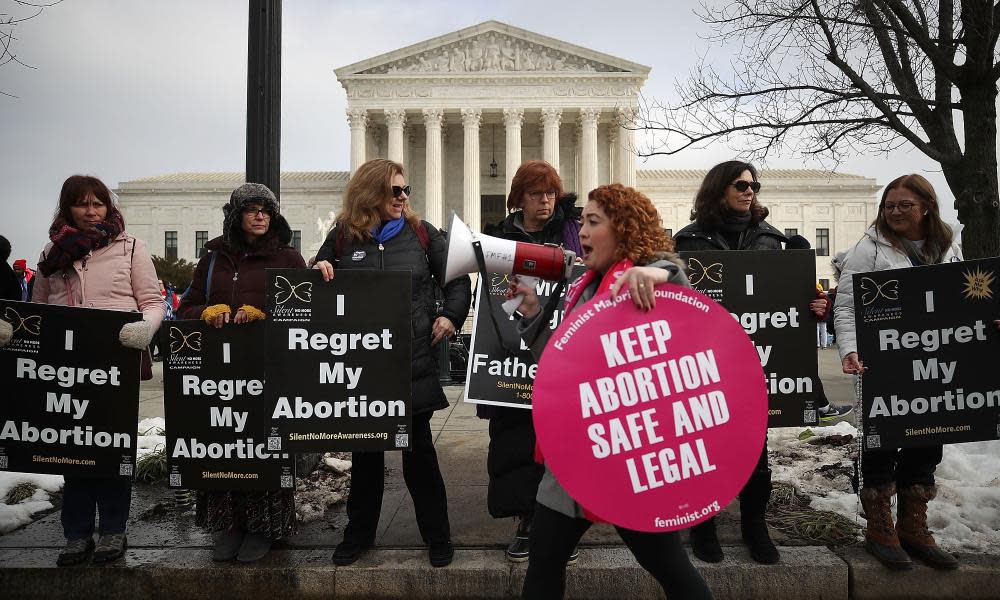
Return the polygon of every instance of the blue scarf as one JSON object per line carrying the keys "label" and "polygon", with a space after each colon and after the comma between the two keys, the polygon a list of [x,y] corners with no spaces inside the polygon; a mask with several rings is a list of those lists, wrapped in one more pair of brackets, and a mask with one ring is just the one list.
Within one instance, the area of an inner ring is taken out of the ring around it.
{"label": "blue scarf", "polygon": [[406,223],[405,215],[397,219],[383,222],[372,230],[372,234],[376,242],[383,243],[393,238],[402,230]]}

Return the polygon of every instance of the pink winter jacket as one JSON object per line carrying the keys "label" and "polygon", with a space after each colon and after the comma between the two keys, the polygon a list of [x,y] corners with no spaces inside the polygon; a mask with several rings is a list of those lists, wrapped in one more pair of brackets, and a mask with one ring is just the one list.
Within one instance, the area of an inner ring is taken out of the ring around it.
{"label": "pink winter jacket", "polygon": [[[160,293],[155,270],[145,243],[123,232],[110,244],[73,263],[73,271],[69,273],[57,272],[46,278],[38,271],[32,295],[32,302],[60,305],[129,311],[141,310],[143,319],[159,327],[166,313],[165,303]],[[42,252],[39,262],[43,261],[53,244],[49,243]]]}

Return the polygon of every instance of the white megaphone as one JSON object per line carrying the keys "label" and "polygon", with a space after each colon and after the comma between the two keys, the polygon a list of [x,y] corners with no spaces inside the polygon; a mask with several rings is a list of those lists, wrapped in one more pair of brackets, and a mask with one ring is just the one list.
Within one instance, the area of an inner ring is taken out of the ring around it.
{"label": "white megaphone", "polygon": [[[445,275],[445,284],[464,274],[481,271],[479,253],[482,257],[482,267],[485,272],[522,275],[521,279],[532,286],[527,277],[556,281],[570,278],[576,254],[557,245],[545,245],[514,241],[472,232],[466,224],[453,212],[448,234]],[[521,303],[519,298],[504,303],[504,309],[510,314]]]}

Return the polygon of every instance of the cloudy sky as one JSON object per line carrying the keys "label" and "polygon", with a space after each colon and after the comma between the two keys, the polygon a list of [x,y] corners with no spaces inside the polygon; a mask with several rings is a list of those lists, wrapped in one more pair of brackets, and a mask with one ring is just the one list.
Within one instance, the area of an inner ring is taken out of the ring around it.
{"label": "cloudy sky", "polygon": [[[131,0],[66,0],[18,27],[14,51],[33,70],[12,63],[0,66],[0,91],[15,97],[0,95],[0,179],[2,183],[0,233],[13,241],[14,257],[28,257],[32,263],[43,245],[62,181],[72,173],[95,174],[112,187],[128,179],[180,171],[242,171],[245,160],[247,9],[245,0]],[[595,1],[586,0],[526,1],[439,0],[422,2],[285,0],[283,5],[282,170],[348,170],[349,132],[345,116],[346,96],[332,72],[336,68],[483,21],[493,19],[653,67],[643,94],[668,101],[674,97],[674,84],[708,48],[703,36],[709,33],[692,12],[696,2],[655,0]],[[952,197],[935,165],[917,152],[899,152],[891,156],[859,156],[841,165],[840,171],[875,177],[880,185],[905,172],[920,172],[930,177],[940,193],[947,220],[955,220]],[[703,168],[739,154],[739,147],[716,146],[638,162],[639,168]],[[769,159],[769,167],[818,167],[794,155]],[[8,0],[0,0],[1,12],[19,10]],[[726,56],[726,46],[712,50],[711,56]]]}

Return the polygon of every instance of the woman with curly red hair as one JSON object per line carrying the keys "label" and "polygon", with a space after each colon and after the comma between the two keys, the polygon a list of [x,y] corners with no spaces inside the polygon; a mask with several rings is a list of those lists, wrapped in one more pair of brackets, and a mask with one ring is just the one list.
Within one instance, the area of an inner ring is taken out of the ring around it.
{"label": "woman with curly red hair", "polygon": [[[673,243],[663,229],[659,215],[649,198],[632,188],[614,184],[591,190],[583,212],[579,239],[587,271],[568,288],[564,307],[567,315],[582,302],[608,290],[614,295],[627,288],[636,306],[648,311],[655,305],[654,286],[667,282],[688,286],[687,280],[675,255],[671,253]],[[546,466],[536,497],[536,506],[530,537],[531,552],[521,598],[562,598],[565,591],[566,563],[578,542],[595,519],[565,491]],[[647,533],[616,527],[617,532],[641,565],[655,577],[668,597],[695,599],[711,598],[711,593],[701,576],[691,563],[677,533]],[[541,306],[533,287],[515,280],[508,289],[508,297],[523,293],[524,299],[519,309],[524,318],[518,322],[518,330],[536,357],[540,356],[552,332],[541,316]]]}

